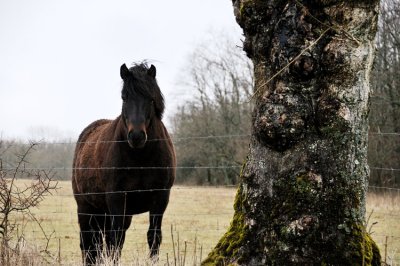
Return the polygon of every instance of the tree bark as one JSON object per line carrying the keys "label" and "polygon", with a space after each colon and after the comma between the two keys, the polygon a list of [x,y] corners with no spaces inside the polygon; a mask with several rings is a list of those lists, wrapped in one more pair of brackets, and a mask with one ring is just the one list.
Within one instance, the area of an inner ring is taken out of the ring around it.
{"label": "tree bark", "polygon": [[378,0],[352,1],[312,0],[233,0],[235,16],[245,35],[244,50],[254,63],[255,81],[255,108],[253,113],[251,142],[248,156],[241,173],[241,181],[234,205],[235,213],[229,229],[203,263],[208,265],[380,265],[380,256],[378,248],[365,229],[365,197],[368,185],[367,144],[368,117],[371,68],[374,56],[374,44],[379,4]]}

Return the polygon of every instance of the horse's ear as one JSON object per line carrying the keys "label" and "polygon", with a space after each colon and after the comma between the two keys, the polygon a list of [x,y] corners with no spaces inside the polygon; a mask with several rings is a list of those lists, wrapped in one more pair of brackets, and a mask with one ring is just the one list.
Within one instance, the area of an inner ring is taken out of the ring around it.
{"label": "horse's ear", "polygon": [[147,72],[147,74],[154,78],[156,77],[156,67],[153,65],[151,65]]}
{"label": "horse's ear", "polygon": [[122,64],[124,65],[121,65],[120,70],[120,75],[123,80],[125,80],[131,75],[129,69],[127,68],[126,64]]}

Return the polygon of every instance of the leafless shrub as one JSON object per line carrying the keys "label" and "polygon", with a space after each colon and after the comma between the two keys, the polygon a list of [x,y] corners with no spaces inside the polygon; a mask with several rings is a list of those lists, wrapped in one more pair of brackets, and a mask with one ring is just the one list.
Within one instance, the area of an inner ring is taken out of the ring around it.
{"label": "leafless shrub", "polygon": [[[52,236],[45,233],[40,223],[31,211],[31,208],[36,207],[43,199],[47,195],[57,188],[57,182],[53,181],[54,175],[52,171],[42,170],[36,170],[28,168],[27,156],[33,151],[37,143],[30,143],[23,153],[16,155],[17,159],[17,163],[11,167],[4,168],[2,157],[0,157],[0,251],[0,259],[1,265],[19,265],[32,264],[32,260],[36,260],[38,254],[43,261],[49,254],[47,250],[48,243]],[[26,255],[27,248],[24,238],[24,225],[18,227],[17,220],[23,220],[30,219],[37,223],[48,241],[45,249],[40,251],[32,250],[28,253],[35,256]],[[31,180],[22,184],[16,180],[20,178]],[[0,141],[0,146],[4,144]],[[3,151],[7,149],[1,147]]]}

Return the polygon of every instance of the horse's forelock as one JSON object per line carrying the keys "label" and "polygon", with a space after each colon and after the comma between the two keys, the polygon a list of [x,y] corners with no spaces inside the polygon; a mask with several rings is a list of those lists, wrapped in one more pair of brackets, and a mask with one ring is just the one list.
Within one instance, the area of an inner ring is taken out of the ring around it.
{"label": "horse's forelock", "polygon": [[164,98],[158,85],[156,79],[148,75],[149,68],[146,63],[142,63],[138,64],[134,64],[129,70],[132,74],[132,77],[125,81],[123,87],[122,92],[123,94],[132,95],[139,94],[154,101],[156,114],[158,118],[162,118],[165,107]]}

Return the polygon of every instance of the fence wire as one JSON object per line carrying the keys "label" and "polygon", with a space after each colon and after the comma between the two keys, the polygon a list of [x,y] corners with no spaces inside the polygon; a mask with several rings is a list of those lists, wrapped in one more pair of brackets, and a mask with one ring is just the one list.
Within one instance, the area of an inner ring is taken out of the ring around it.
{"label": "fence wire", "polygon": [[[189,140],[198,140],[221,139],[226,139],[228,138],[243,139],[247,140],[253,135],[249,134],[226,134],[224,135],[217,135],[197,136],[193,136],[175,137],[173,136],[169,139],[163,138],[147,139],[148,142],[168,141],[170,140],[175,143],[180,141]],[[39,145],[66,145],[89,144],[104,144],[127,143],[127,140],[109,140],[87,141],[51,141],[43,138],[41,139],[35,139],[29,140],[24,143],[17,143],[20,145],[29,145],[32,143]],[[373,136],[400,136],[400,132],[369,132],[368,135]],[[358,133],[353,132],[349,133],[340,133],[346,135],[362,135],[365,133]],[[11,141],[10,144],[16,144]],[[310,133],[316,133],[314,132],[307,132]]]}
{"label": "fence wire", "polygon": [[[51,198],[55,201],[57,197],[61,199],[55,210],[47,212],[39,211],[36,214],[39,220],[53,219],[55,222],[68,219],[73,228],[71,230],[61,229],[54,231],[56,237],[64,241],[68,241],[72,240],[79,241],[79,230],[77,220],[77,215],[94,216],[127,216],[126,214],[116,215],[93,213],[81,213],[66,211],[69,207],[63,206],[66,201],[65,198],[71,198],[75,196],[122,193],[138,193],[164,191],[173,191],[177,192],[185,190],[191,191],[198,188],[192,187],[182,187],[150,189],[142,189],[100,192],[78,193],[57,193]],[[169,213],[163,214],[174,223],[174,221],[185,221],[190,223],[190,227],[175,228],[171,233],[180,234],[192,233],[197,234],[203,233],[206,234],[217,234],[221,236],[227,229],[229,224],[220,221],[222,216],[231,218],[233,214],[233,209],[216,212],[216,209],[211,208],[209,212],[181,212]],[[21,167],[21,171],[60,171],[83,170],[133,170],[162,169],[169,170],[173,167],[146,166],[148,167],[81,167],[77,168],[71,167]],[[251,135],[222,135],[218,136],[203,136],[177,137],[173,138],[173,142],[188,140],[206,140],[216,138],[235,138],[242,139],[249,138]],[[239,169],[243,166],[238,165],[204,166],[178,166],[173,168],[177,170],[190,169]],[[400,214],[392,211],[373,211],[372,222],[377,214],[385,217],[386,220],[393,220],[393,224],[399,219]],[[383,191],[388,192],[396,195],[400,195],[400,188],[385,186],[372,186],[368,186],[369,192]],[[43,236],[44,230],[32,230],[26,232],[35,236],[35,241],[39,240],[48,241],[52,232],[50,226],[50,231],[46,232],[47,236]],[[372,237],[387,239],[379,241],[382,243],[389,240],[396,241],[400,240],[400,235],[385,235],[372,233]],[[134,249],[130,248],[130,251],[143,253],[147,252],[147,242],[136,242],[135,245],[142,248]],[[70,145],[83,144],[83,142],[43,142],[39,145]],[[369,135],[380,136],[400,136],[400,133],[392,132],[370,132]],[[133,223],[129,231],[147,232],[148,227],[141,225],[136,225]],[[400,171],[398,168],[370,166],[370,170],[391,171]],[[212,186],[200,186],[206,190],[212,188],[218,188],[235,189],[238,185],[223,185],[218,187]],[[215,243],[203,243],[201,247],[204,251],[204,257],[209,249],[214,247]],[[15,170],[11,163],[1,161],[8,167],[3,167],[3,171],[8,171]],[[195,223],[198,219],[207,220],[208,224],[200,226]],[[101,141],[100,144],[122,143],[126,143],[126,141]],[[69,256],[79,257],[81,253],[68,251]],[[189,205],[191,197],[180,197]],[[167,260],[163,259],[159,260],[164,264],[169,263],[167,255]],[[164,235],[168,236],[168,229],[163,229]],[[155,139],[150,141],[166,141],[166,139]],[[193,241],[185,240],[185,242],[193,244]],[[153,216],[158,216],[162,214],[153,214]],[[132,260],[125,260],[129,264]],[[87,144],[94,144],[93,141]],[[107,230],[110,231],[120,231],[118,230]]]}
{"label": "fence wire", "polygon": [[[190,212],[185,212],[180,209],[172,211],[168,210],[164,215],[164,226],[162,229],[164,241],[161,247],[161,257],[158,263],[167,262],[165,253],[169,253],[169,260],[173,254],[173,245],[177,248],[177,242],[180,241],[180,251],[182,256],[184,256],[183,245],[189,245],[191,250],[188,256],[193,256],[193,249],[196,248],[198,253],[202,250],[204,259],[216,243],[204,239],[199,236],[204,235],[214,235],[216,239],[220,238],[228,228],[234,211],[233,209],[223,211],[210,205],[209,212],[191,209]],[[43,211],[40,207],[35,214],[37,219],[45,223],[49,220],[53,221],[46,224],[45,236],[43,230],[38,229],[26,230],[25,234],[27,240],[37,243],[44,243],[52,238],[53,247],[59,242],[61,245],[61,254],[62,260],[60,264],[65,265],[72,265],[79,261],[81,254],[79,250],[80,231],[78,225],[77,219],[78,215],[95,216],[115,216],[113,215],[83,212],[79,213],[73,212],[70,208],[67,202],[73,202],[73,193],[64,193],[53,194],[51,201],[55,206],[54,211]],[[124,265],[135,262],[135,257],[146,258],[148,253],[148,245],[145,239],[146,233],[149,229],[147,225],[148,214],[143,214],[139,220],[135,218],[127,233],[134,236],[133,242],[126,242],[124,250],[125,254],[129,253],[131,257],[126,255],[122,259]],[[229,197],[233,200],[235,190],[236,186],[202,187],[191,187],[179,186],[171,188],[174,192],[172,201],[179,199],[185,204],[193,205],[195,202],[189,201],[189,197],[183,195],[196,193],[204,197],[213,198],[220,193],[220,189],[228,189],[232,192]],[[392,233],[384,234],[374,232],[374,226],[372,226],[372,238],[383,246],[385,243],[390,247],[400,240],[400,236]],[[400,212],[396,214],[392,211],[379,210],[372,213],[370,221],[372,224],[379,217],[384,217],[385,221],[396,224],[400,216]],[[381,190],[390,191],[394,189],[399,192],[397,188],[369,186],[372,191]],[[174,244],[172,242],[168,226],[170,224],[180,223],[171,231],[175,238]],[[105,232],[117,232],[121,230],[110,229]],[[57,224],[62,222],[65,226],[58,228]],[[208,221],[198,225],[199,220]],[[200,241],[195,248],[194,241]],[[76,262],[69,262],[73,257]],[[146,265],[141,262],[135,265]],[[198,261],[195,265],[199,265],[201,260]],[[72,243],[76,244],[73,246],[68,246]],[[197,235],[197,240],[192,238]],[[71,200],[65,200],[66,196]],[[91,231],[83,230],[83,233]],[[125,241],[132,241],[132,239],[128,239]],[[368,211],[367,215],[372,212]],[[228,218],[222,219],[223,216]],[[180,235],[181,239],[177,239]]]}

